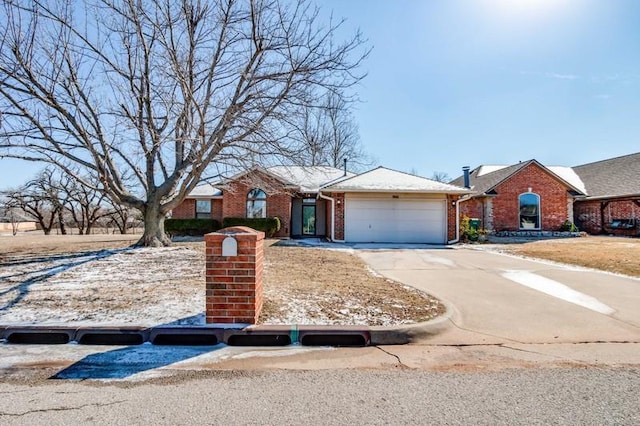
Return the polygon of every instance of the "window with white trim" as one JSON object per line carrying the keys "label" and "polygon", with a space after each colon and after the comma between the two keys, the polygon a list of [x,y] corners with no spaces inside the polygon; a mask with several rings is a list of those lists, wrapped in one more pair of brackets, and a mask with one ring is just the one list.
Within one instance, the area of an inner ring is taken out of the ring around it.
{"label": "window with white trim", "polygon": [[266,203],[267,196],[265,192],[258,188],[254,188],[247,194],[247,199],[246,218],[267,218],[267,213],[266,209],[267,201]]}
{"label": "window with white trim", "polygon": [[540,229],[540,197],[537,193],[529,192],[528,193],[524,193],[519,196],[519,209],[520,229],[526,230],[527,229],[533,229],[537,230]]}
{"label": "window with white trim", "polygon": [[211,200],[196,200],[196,218],[201,219],[207,219],[211,218]]}

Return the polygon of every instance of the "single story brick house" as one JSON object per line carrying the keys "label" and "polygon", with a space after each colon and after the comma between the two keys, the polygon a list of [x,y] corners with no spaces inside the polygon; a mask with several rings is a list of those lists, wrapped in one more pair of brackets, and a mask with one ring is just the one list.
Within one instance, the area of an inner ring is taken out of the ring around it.
{"label": "single story brick house", "polygon": [[264,169],[257,167],[214,185],[205,184],[198,187],[172,212],[172,218],[213,218],[220,221],[226,217],[279,217],[282,225],[276,237],[325,237],[333,241],[346,242],[372,242],[445,244],[456,242],[458,238],[458,218],[457,201],[460,196],[471,192],[464,188],[381,167],[359,174],[354,174],[341,169],[324,166],[277,166]]}
{"label": "single story brick house", "polygon": [[472,193],[460,199],[460,215],[480,219],[482,228],[495,232],[518,232],[535,233],[541,231],[558,231],[566,221],[574,222],[580,229],[590,233],[612,233],[637,235],[640,224],[640,153],[573,167],[557,166],[545,166],[534,159],[512,165],[483,165],[471,170],[467,167],[463,169],[463,175],[450,183],[471,189]]}

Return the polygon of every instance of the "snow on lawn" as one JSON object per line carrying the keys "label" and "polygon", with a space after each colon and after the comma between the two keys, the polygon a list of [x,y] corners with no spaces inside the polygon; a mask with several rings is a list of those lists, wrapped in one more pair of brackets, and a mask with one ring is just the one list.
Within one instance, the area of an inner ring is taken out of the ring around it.
{"label": "snow on lawn", "polygon": [[11,259],[3,264],[0,270],[0,323],[66,323],[70,322],[82,324],[127,324],[154,325],[168,323],[185,324],[204,323],[203,309],[204,303],[204,258],[201,250],[184,247],[144,248],[100,251],[66,256],[57,256],[27,259]]}
{"label": "snow on lawn", "polygon": [[[177,325],[204,325],[205,285],[204,245],[200,242],[187,242],[168,248],[130,248],[88,251],[77,253],[3,256],[0,266],[0,324],[133,325],[149,326],[166,324]],[[268,247],[265,268],[265,307],[260,321],[267,324],[318,324],[389,325],[413,323],[435,317],[444,311],[440,302],[423,293],[386,280],[346,250],[330,250],[326,248],[284,247]]]}

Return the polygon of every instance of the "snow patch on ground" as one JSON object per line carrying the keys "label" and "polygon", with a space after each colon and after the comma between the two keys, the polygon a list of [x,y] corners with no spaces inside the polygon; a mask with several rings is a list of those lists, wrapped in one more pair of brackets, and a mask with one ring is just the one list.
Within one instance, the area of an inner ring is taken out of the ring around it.
{"label": "snow patch on ground", "polygon": [[204,259],[201,251],[183,247],[143,248],[103,251],[81,256],[59,256],[25,259],[8,259],[0,270],[0,324],[23,323],[127,324],[154,325],[167,323],[178,324],[204,324],[203,308],[204,302]]}

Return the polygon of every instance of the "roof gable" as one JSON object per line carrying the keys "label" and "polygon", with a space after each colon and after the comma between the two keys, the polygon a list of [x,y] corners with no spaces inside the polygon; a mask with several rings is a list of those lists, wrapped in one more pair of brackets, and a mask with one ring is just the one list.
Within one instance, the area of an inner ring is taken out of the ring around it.
{"label": "roof gable", "polygon": [[[558,180],[577,194],[586,194],[586,189],[579,176],[568,167],[555,166],[547,167],[543,165],[536,160],[532,159],[509,166],[480,166],[470,171],[470,183],[471,189],[475,195],[481,195],[490,193],[495,191],[495,188],[515,175],[528,166],[534,165],[540,168]],[[464,177],[462,175],[450,183],[464,186]]]}
{"label": "roof gable", "polygon": [[428,193],[449,193],[462,194],[470,192],[463,188],[449,184],[394,170],[383,167],[379,167],[374,169],[323,187],[322,190],[329,191],[354,192],[405,192]]}

